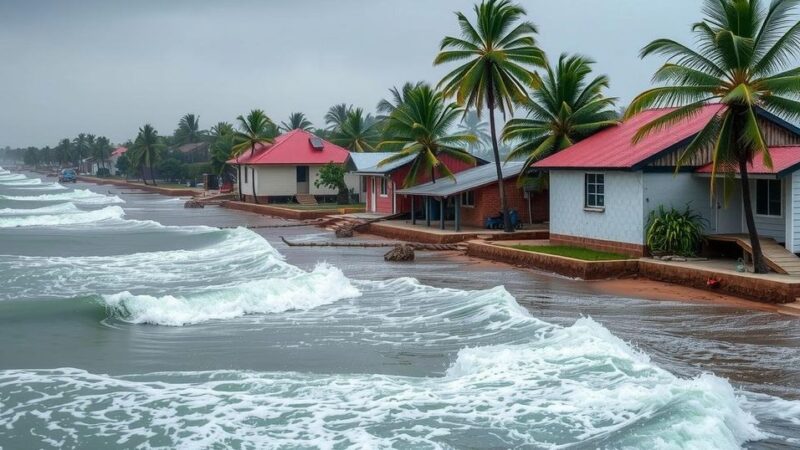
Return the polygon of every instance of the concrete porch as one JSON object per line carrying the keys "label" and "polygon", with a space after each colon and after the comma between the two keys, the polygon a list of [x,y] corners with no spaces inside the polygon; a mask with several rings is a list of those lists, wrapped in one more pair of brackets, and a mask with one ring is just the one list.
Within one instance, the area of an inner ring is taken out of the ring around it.
{"label": "concrete porch", "polygon": [[389,238],[415,242],[441,244],[456,243],[475,239],[494,240],[512,240],[547,239],[549,235],[549,226],[545,224],[528,224],[513,233],[506,233],[502,230],[497,230],[466,226],[461,226],[459,231],[454,230],[455,224],[451,221],[444,221],[445,228],[441,229],[439,221],[429,227],[425,225],[424,221],[412,224],[411,220],[390,220],[370,224],[367,232]]}

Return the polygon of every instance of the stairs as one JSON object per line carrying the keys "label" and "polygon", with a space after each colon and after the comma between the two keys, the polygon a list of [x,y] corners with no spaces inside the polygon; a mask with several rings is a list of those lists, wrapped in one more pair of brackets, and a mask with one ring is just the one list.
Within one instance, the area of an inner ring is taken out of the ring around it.
{"label": "stairs", "polygon": [[[761,237],[760,240],[762,251],[765,261],[771,270],[777,273],[796,276],[800,276],[800,258],[791,252],[771,238]],[[728,234],[724,235],[713,235],[706,237],[710,240],[734,242],[743,250],[750,261],[752,261],[752,250],[750,243],[749,236],[745,234]]]}
{"label": "stairs", "polygon": [[314,206],[318,205],[316,199],[313,195],[309,194],[295,194],[295,198],[298,204],[305,206]]}

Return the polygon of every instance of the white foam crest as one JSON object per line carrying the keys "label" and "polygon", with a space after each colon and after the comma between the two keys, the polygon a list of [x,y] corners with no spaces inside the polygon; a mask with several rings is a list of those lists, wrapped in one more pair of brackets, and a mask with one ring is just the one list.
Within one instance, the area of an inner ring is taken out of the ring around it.
{"label": "white foam crest", "polygon": [[207,234],[210,238],[220,236],[206,246],[191,250],[175,250],[103,256],[39,257],[6,255],[0,258],[0,272],[4,277],[4,283],[0,287],[0,299],[27,298],[72,298],[77,296],[111,294],[126,290],[137,293],[156,292],[168,292],[174,295],[182,295],[207,286],[224,287],[246,281],[303,272],[297,268],[283,262],[283,257],[262,237],[250,230],[242,228],[224,230],[208,227],[167,227],[151,221],[124,220],[115,223],[115,228],[127,232],[157,228],[174,233],[181,232],[194,235]]}
{"label": "white foam crest", "polygon": [[326,448],[403,447],[440,448],[560,448],[579,445],[589,448],[714,449],[738,448],[745,442],[764,438],[751,414],[743,410],[730,384],[709,374],[682,380],[655,366],[590,319],[583,319],[529,345],[504,345],[462,349],[443,377],[412,377],[359,374],[332,375],[293,373],[261,373],[230,371],[162,373],[116,377],[97,375],[74,369],[0,372],[0,387],[10,400],[19,394],[26,402],[11,402],[0,413],[0,424],[5,424],[9,439],[37,434],[56,435],[67,446],[91,446],[97,436],[112,436],[121,443],[157,437],[171,447],[213,447],[237,442],[244,447],[269,448],[316,447]]}
{"label": "white foam crest", "polygon": [[8,173],[0,174],[0,182],[6,181],[21,180],[27,179],[27,177],[23,174],[12,173]]}
{"label": "white foam crest", "polygon": [[63,203],[39,208],[27,209],[22,209],[6,208],[0,209],[0,216],[18,216],[52,214],[70,214],[84,212],[72,203]]}
{"label": "white foam crest", "polygon": [[42,184],[41,179],[37,178],[30,178],[14,179],[8,180],[10,179],[0,177],[0,185],[9,186],[19,186],[38,185]]}
{"label": "white foam crest", "polygon": [[97,193],[84,189],[78,189],[69,192],[52,194],[43,194],[36,196],[16,196],[0,195],[0,199],[23,201],[69,201],[80,204],[96,205],[113,204],[117,204],[126,203],[119,196],[109,196]]}
{"label": "white foam crest", "polygon": [[199,323],[214,320],[230,319],[252,314],[278,313],[293,310],[308,310],[346,298],[357,297],[360,293],[343,274],[340,270],[326,264],[320,264],[311,272],[298,273],[286,278],[272,278],[248,282],[221,289],[213,289],[193,295],[181,296],[168,295],[159,297],[147,295],[134,295],[128,292],[103,296],[104,303],[112,310],[112,314],[127,322],[174,326]]}
{"label": "white foam crest", "polygon": [[25,226],[52,226],[67,225],[84,224],[122,218],[125,214],[124,210],[118,206],[109,206],[98,210],[75,212],[67,214],[36,214],[24,216],[10,217],[0,218],[0,228],[9,228]]}

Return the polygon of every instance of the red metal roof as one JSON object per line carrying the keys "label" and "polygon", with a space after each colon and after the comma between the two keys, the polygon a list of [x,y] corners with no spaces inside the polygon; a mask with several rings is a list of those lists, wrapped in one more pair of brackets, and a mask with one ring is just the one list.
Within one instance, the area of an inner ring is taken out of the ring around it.
{"label": "red metal roof", "polygon": [[[770,155],[772,159],[772,169],[766,167],[761,156],[756,156],[755,160],[748,167],[748,173],[759,175],[780,175],[788,171],[792,171],[796,166],[800,166],[800,146],[777,147],[770,148]],[[697,169],[697,173],[711,174],[712,164],[710,163]],[[739,173],[738,166],[718,168],[718,173],[733,172]]]}
{"label": "red metal roof", "polygon": [[113,150],[111,154],[112,157],[116,156],[120,156],[129,150],[127,149],[129,148],[123,147],[122,146]]}
{"label": "red metal roof", "polygon": [[675,109],[674,108],[654,109],[644,111],[618,125],[603,130],[559,152],[536,163],[533,167],[547,169],[571,168],[605,169],[630,169],[665,150],[690,138],[696,134],[707,124],[710,119],[722,109],[723,105],[716,104],[703,107],[697,114],[690,118],[661,131],[652,133],[634,145],[632,139],[641,127]]}
{"label": "red metal roof", "polygon": [[229,161],[228,164],[265,165],[323,165],[331,162],[339,164],[344,163],[349,155],[349,151],[343,148],[323,140],[323,146],[321,150],[313,148],[309,139],[316,136],[311,133],[303,130],[296,129],[275,138],[273,144],[260,145],[256,147],[255,154],[251,157],[248,149],[242,155]]}

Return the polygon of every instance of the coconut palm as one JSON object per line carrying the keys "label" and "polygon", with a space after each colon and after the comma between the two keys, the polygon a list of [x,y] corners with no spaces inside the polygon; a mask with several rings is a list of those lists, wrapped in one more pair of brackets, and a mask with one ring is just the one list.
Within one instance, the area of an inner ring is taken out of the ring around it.
{"label": "coconut palm", "polygon": [[763,8],[760,0],[704,0],[705,19],[693,26],[697,41],[696,50],[670,39],[657,39],[642,49],[641,56],[664,55],[668,60],[654,75],[654,81],[662,85],[644,92],[634,99],[625,114],[628,118],[650,107],[678,107],[642,127],[633,139],[637,141],[651,133],[694,116],[707,104],[720,104],[720,110],[708,122],[679,156],[678,168],[697,153],[710,148],[712,163],[711,189],[713,194],[715,179],[720,171],[730,180],[734,171],[739,171],[744,214],[750,238],[755,272],[767,272],[753,215],[749,183],[748,166],[757,157],[762,158],[765,165],[771,167],[771,158],[758,118],[758,108],[764,108],[790,120],[800,119],[800,67],[789,67],[800,52],[800,25],[796,13],[799,0],[773,0],[768,8]]}
{"label": "coconut palm", "polygon": [[180,120],[177,128],[174,134],[174,144],[181,145],[192,143],[197,143],[201,141],[205,134],[204,132],[200,130],[199,123],[199,117],[194,114],[185,114]]}
{"label": "coconut palm", "polygon": [[280,127],[281,131],[287,132],[298,129],[302,130],[309,131],[313,128],[313,124],[308,120],[304,113],[300,112],[291,113],[287,122],[282,122]]}
{"label": "coconut palm", "polygon": [[218,138],[222,136],[234,133],[234,129],[232,124],[222,121],[224,122],[219,122],[215,125],[210,128],[210,133],[213,138]]}
{"label": "coconut palm", "polygon": [[479,154],[482,156],[486,156],[484,152],[486,144],[491,142],[491,136],[488,131],[489,129],[489,124],[481,119],[479,115],[474,111],[468,111],[457,126],[458,131],[465,134],[472,134],[477,138],[476,142],[470,144],[468,150],[474,155]]}
{"label": "coconut palm", "polygon": [[406,92],[403,102],[398,105],[387,118],[385,132],[390,137],[385,141],[381,142],[380,147],[395,146],[402,148],[399,152],[381,161],[379,165],[387,164],[411,156],[413,160],[403,183],[406,187],[415,183],[422,174],[430,173],[431,181],[435,183],[437,173],[453,179],[453,173],[438,159],[443,155],[447,155],[458,160],[474,164],[475,158],[466,151],[464,147],[477,139],[472,134],[449,134],[451,127],[464,112],[454,103],[447,103],[442,93],[435,92],[428,84],[420,84]]}
{"label": "coconut palm", "polygon": [[378,119],[385,119],[401,104],[406,100],[408,93],[412,90],[425,84],[424,82],[415,82],[417,83],[405,82],[401,88],[394,87],[390,89],[391,98],[387,99],[382,99],[378,104],[376,109],[378,113]]}
{"label": "coconut palm", "polygon": [[106,167],[106,163],[110,155],[112,148],[110,140],[107,137],[101,136],[94,140],[92,148],[92,155],[102,166],[104,168]]}
{"label": "coconut palm", "polygon": [[441,51],[434,61],[435,65],[456,62],[461,64],[442,79],[440,86],[447,97],[455,97],[457,103],[480,114],[484,107],[488,108],[492,146],[497,174],[499,191],[506,232],[513,232],[505,196],[494,111],[498,110],[504,115],[513,114],[514,104],[524,102],[527,98],[526,87],[535,84],[537,77],[530,67],[544,64],[544,54],[537,46],[533,36],[537,31],[533,24],[522,20],[526,14],[524,9],[506,0],[484,0],[474,8],[477,21],[475,27],[462,12],[456,13],[461,31],[462,38],[445,37],[441,44]]}
{"label": "coconut palm", "polygon": [[346,121],[348,114],[353,108],[353,106],[342,103],[341,104],[337,104],[331,107],[325,115],[324,120],[329,131],[333,131],[341,127],[342,124]]}
{"label": "coconut palm", "polygon": [[72,146],[72,150],[71,154],[74,159],[74,163],[76,167],[80,170],[82,163],[83,158],[90,154],[91,150],[90,144],[89,137],[86,133],[80,133],[77,137],[73,139]]}
{"label": "coconut palm", "polygon": [[153,186],[156,185],[153,168],[154,163],[160,158],[160,153],[163,146],[156,130],[150,124],[146,124],[140,128],[132,147],[133,154],[132,157],[132,162],[134,166],[139,168],[143,180],[146,186],[147,182],[144,171],[145,166],[149,171]]}
{"label": "coconut palm", "polygon": [[[246,117],[238,116],[237,119],[239,129],[234,131],[234,138],[236,143],[233,147],[233,154],[237,157],[249,149],[251,158],[254,155],[256,147],[264,144],[271,143],[276,135],[277,128],[272,121],[263,110],[255,109],[250,112]],[[253,169],[252,190],[254,199],[254,203],[258,204],[256,193],[254,174]],[[239,175],[239,189],[241,200],[244,200],[241,190],[241,172]]]}
{"label": "coconut palm", "polygon": [[55,157],[58,162],[60,167],[64,167],[72,158],[72,142],[67,138],[63,138],[55,148]]}
{"label": "coconut palm", "polygon": [[590,79],[593,60],[584,57],[561,54],[555,69],[548,63],[545,68],[546,73],[542,81],[531,93],[531,99],[523,103],[523,107],[528,113],[528,117],[509,120],[502,133],[503,141],[516,143],[506,159],[515,159],[526,158],[525,165],[526,170],[535,162],[549,155],[559,151],[604,128],[617,123],[617,112],[612,108],[616,99],[603,96],[603,92],[609,85],[608,77],[601,75]]}
{"label": "coconut palm", "polygon": [[328,139],[333,143],[354,152],[363,152],[374,151],[380,139],[377,122],[371,114],[365,114],[363,108],[355,108],[348,111],[344,121],[339,124],[338,127],[332,130]]}

